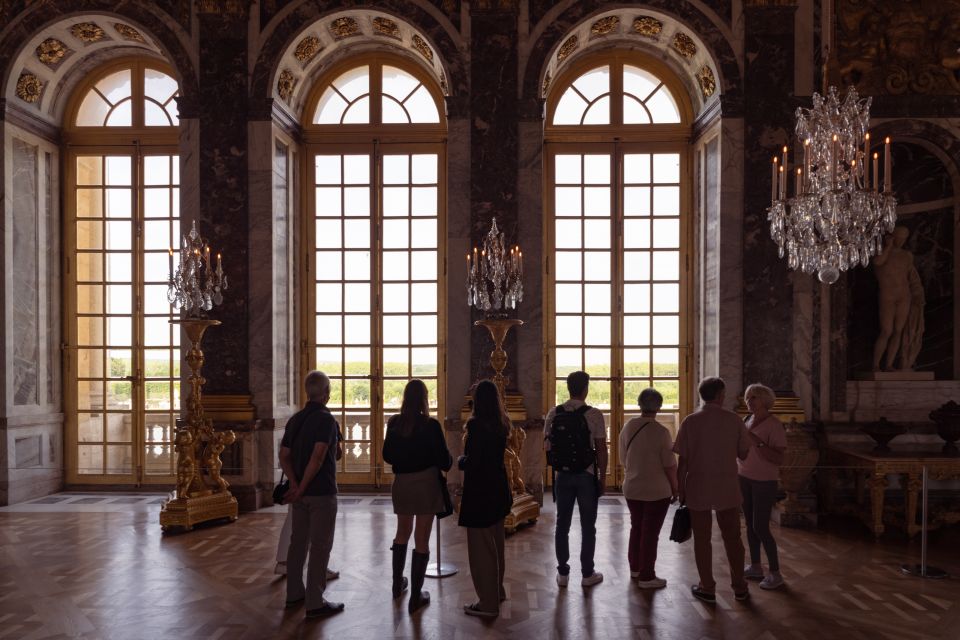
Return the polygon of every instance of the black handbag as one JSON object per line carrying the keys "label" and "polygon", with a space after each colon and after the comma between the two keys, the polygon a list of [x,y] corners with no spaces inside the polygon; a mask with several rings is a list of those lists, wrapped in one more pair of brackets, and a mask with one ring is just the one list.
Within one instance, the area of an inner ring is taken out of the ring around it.
{"label": "black handbag", "polygon": [[675,512],[670,535],[670,540],[680,543],[687,541],[692,536],[692,529],[689,510],[685,505],[681,505]]}
{"label": "black handbag", "polygon": [[441,493],[444,504],[444,509],[436,514],[437,519],[442,519],[451,515],[454,513],[454,509],[444,473],[438,469],[438,473]]}
{"label": "black handbag", "polygon": [[273,492],[273,500],[274,504],[283,504],[283,499],[290,488],[290,484],[289,480],[285,478],[284,474],[282,472],[280,482],[275,485]]}

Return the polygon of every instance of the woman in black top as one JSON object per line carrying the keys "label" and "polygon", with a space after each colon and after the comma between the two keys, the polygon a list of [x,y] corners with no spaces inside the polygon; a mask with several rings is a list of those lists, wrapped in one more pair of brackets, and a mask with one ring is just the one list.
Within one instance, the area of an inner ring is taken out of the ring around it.
{"label": "woman in black top", "polygon": [[444,510],[444,502],[440,484],[447,482],[440,470],[448,471],[452,464],[442,428],[438,421],[429,417],[429,400],[427,388],[421,380],[413,379],[405,386],[400,413],[389,418],[383,449],[383,459],[392,466],[394,477],[392,492],[394,511],[397,515],[398,524],[393,546],[393,597],[398,598],[407,587],[407,580],[402,574],[405,563],[408,540],[413,532],[415,544],[411,562],[412,589],[407,609],[412,612],[429,603],[429,593],[421,591],[429,558],[429,541],[434,515]]}
{"label": "woman in black top", "polygon": [[463,607],[466,614],[484,617],[495,617],[499,615],[499,604],[507,597],[503,586],[504,568],[504,519],[512,507],[512,498],[504,462],[504,456],[511,424],[502,404],[499,391],[493,382],[485,379],[476,386],[473,398],[473,415],[466,425],[466,439],[463,456],[459,459],[459,468],[464,471],[463,492],[459,516],[459,525],[467,528],[468,555],[472,578],[479,601]]}

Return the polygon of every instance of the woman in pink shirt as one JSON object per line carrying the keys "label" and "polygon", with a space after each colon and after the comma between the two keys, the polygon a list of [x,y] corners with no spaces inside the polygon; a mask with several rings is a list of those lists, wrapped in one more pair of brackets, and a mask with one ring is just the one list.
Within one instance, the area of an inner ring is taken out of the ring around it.
{"label": "woman in pink shirt", "polygon": [[[784,427],[777,417],[770,413],[775,401],[774,391],[761,384],[752,384],[746,388],[744,396],[751,415],[746,422],[752,445],[746,460],[738,460],[740,482],[750,555],[750,563],[745,569],[744,577],[748,579],[761,580],[759,587],[766,589],[776,589],[784,584],[779,567],[777,546],[770,530],[771,510],[777,499],[779,468],[783,461],[787,443]],[[761,543],[768,558],[769,574],[764,578],[760,554]]]}

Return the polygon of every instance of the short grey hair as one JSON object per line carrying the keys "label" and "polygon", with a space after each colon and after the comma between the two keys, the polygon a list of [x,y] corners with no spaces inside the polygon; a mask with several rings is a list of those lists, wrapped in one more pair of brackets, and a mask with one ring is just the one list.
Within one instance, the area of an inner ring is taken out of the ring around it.
{"label": "short grey hair", "polygon": [[760,399],[768,411],[772,409],[776,400],[775,392],[770,388],[760,383],[749,384],[744,393],[744,401],[746,402],[747,398],[753,395]]}
{"label": "short grey hair", "polygon": [[651,413],[658,412],[662,406],[663,402],[662,394],[652,387],[643,390],[638,397],[638,404],[643,412],[647,412]]}
{"label": "short grey hair", "polygon": [[317,370],[313,370],[308,373],[304,380],[304,387],[308,398],[313,398],[321,395],[330,389],[330,380],[326,374]]}

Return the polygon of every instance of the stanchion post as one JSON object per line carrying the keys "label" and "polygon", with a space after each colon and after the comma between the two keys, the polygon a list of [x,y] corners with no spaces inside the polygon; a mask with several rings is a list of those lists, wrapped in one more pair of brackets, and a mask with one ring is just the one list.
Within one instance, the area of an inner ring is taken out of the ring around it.
{"label": "stanchion post", "polygon": [[442,520],[436,519],[436,555],[437,561],[428,565],[426,573],[426,577],[437,578],[442,578],[454,575],[458,572],[458,568],[454,565],[450,564],[445,564],[442,562],[441,525]]}
{"label": "stanchion post", "polygon": [[927,566],[927,531],[928,509],[928,470],[925,464],[922,469],[922,512],[921,535],[921,565],[907,564],[901,565],[901,571],[906,574],[912,576],[933,579],[940,579],[948,577],[944,570],[934,567]]}

